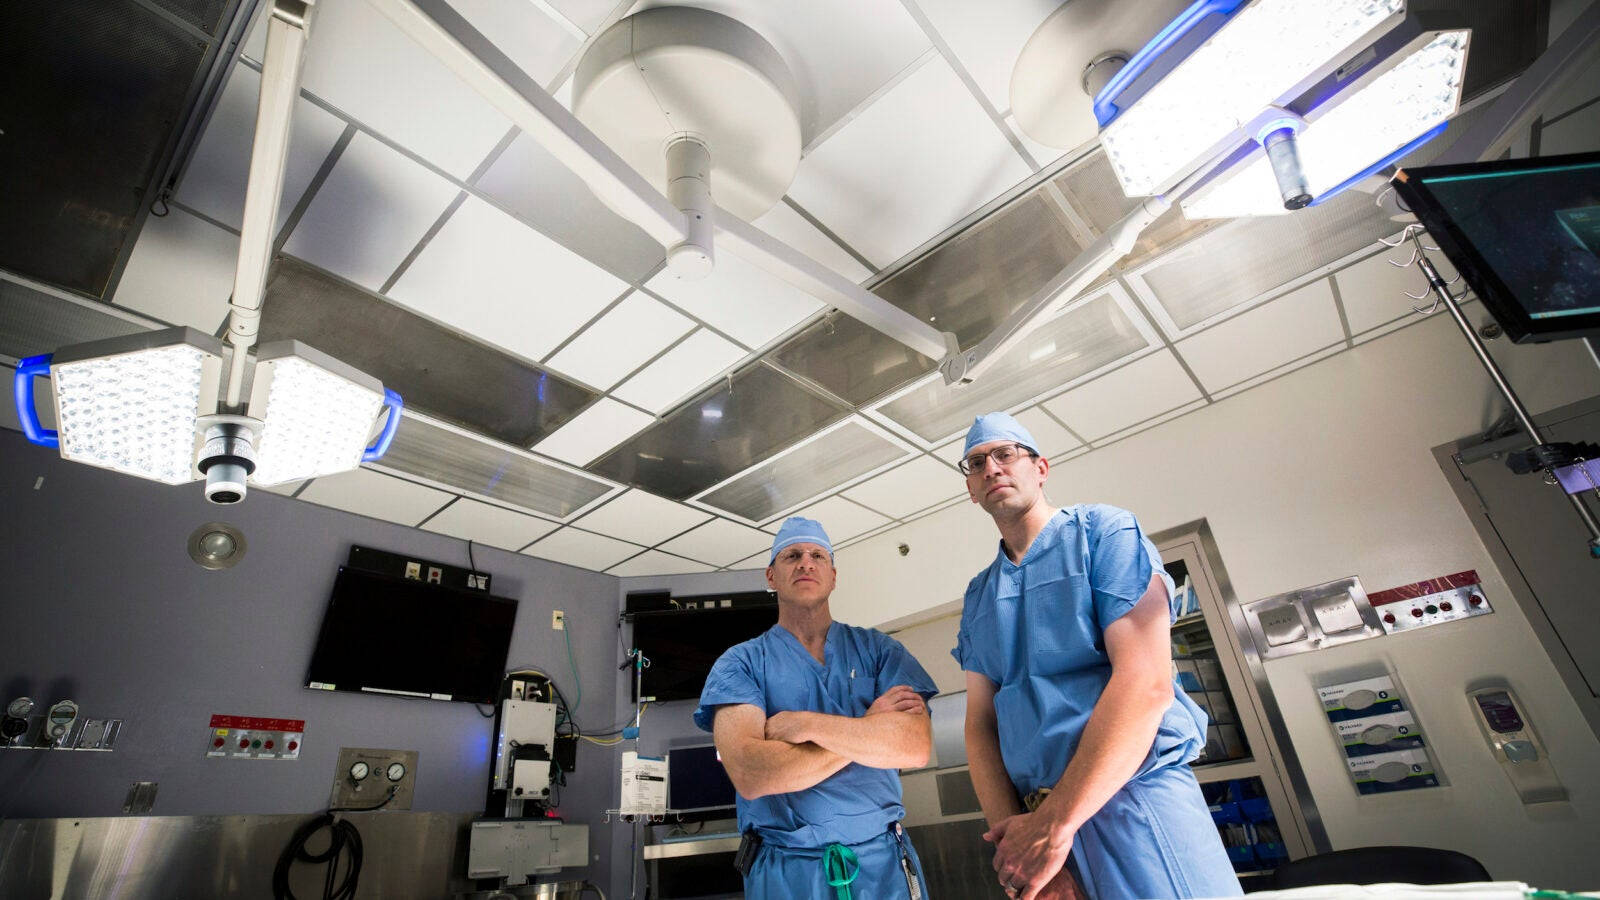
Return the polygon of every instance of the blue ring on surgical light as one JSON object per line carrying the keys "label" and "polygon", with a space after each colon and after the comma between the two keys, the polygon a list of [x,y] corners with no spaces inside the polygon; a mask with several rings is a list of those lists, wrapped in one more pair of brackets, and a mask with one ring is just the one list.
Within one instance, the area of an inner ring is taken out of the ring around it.
{"label": "blue ring on surgical light", "polygon": [[49,376],[52,353],[23,358],[14,373],[14,398],[17,414],[26,439],[35,445],[59,449],[59,431],[43,428],[35,406],[34,377]]}
{"label": "blue ring on surgical light", "polygon": [[1266,138],[1273,133],[1280,130],[1288,130],[1297,136],[1304,124],[1303,121],[1286,116],[1270,120],[1258,130],[1255,139],[1258,144],[1265,145]]}
{"label": "blue ring on surgical light", "polygon": [[1313,207],[1321,204],[1404,157],[1436,137],[1446,129],[1448,122],[1441,122],[1430,130],[1381,159],[1376,163],[1337,185],[1311,201],[1309,205]]}
{"label": "blue ring on surgical light", "polygon": [[1218,14],[1229,17],[1245,4],[1248,0],[1197,0],[1164,28],[1116,73],[1094,98],[1093,107],[1098,124],[1103,129],[1122,111],[1115,103],[1122,92],[1164,53],[1196,27],[1208,16]]}
{"label": "blue ring on surgical light", "polygon": [[402,397],[396,392],[386,388],[383,404],[388,410],[388,418],[375,443],[363,451],[362,462],[371,462],[380,459],[387,451],[399,426],[403,405]]}

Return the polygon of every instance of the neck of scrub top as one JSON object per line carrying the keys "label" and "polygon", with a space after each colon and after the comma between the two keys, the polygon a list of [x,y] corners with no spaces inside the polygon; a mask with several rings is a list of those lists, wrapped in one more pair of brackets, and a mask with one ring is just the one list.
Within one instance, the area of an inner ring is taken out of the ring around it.
{"label": "neck of scrub top", "polygon": [[832,622],[827,598],[814,605],[806,605],[793,601],[785,601],[780,597],[778,624],[790,632],[818,661],[823,661],[826,638]]}
{"label": "neck of scrub top", "polygon": [[1013,563],[1020,563],[1031,545],[1058,510],[1047,501],[1041,489],[1035,502],[1025,510],[1011,515],[996,515],[994,519],[1001,536],[1007,554]]}

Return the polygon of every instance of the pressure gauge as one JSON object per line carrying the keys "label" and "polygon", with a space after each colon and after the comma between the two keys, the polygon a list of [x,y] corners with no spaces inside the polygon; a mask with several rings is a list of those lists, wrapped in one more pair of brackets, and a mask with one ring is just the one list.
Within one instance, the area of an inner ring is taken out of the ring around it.
{"label": "pressure gauge", "polygon": [[18,697],[9,704],[6,711],[7,716],[24,719],[33,713],[35,706],[34,701],[28,697]]}
{"label": "pressure gauge", "polygon": [[367,778],[371,771],[370,765],[366,762],[362,761],[357,761],[350,766],[349,772],[349,776],[352,781],[359,782]]}
{"label": "pressure gauge", "polygon": [[403,779],[406,773],[406,768],[401,762],[394,762],[389,765],[386,772],[387,779],[391,782],[398,782]]}
{"label": "pressure gauge", "polygon": [[32,714],[35,707],[34,701],[27,697],[18,697],[8,705],[3,720],[0,720],[0,742],[8,743],[26,733],[29,727],[28,717]]}

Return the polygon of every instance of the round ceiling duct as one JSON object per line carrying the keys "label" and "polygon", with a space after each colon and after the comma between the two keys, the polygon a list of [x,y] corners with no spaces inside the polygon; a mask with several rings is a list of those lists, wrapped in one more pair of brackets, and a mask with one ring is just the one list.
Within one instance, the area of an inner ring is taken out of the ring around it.
{"label": "round ceiling duct", "polygon": [[1010,88],[1011,108],[1018,124],[1030,139],[1061,150],[1076,148],[1095,138],[1099,131],[1093,110],[1093,97],[1123,62],[1132,56],[1189,5],[1185,0],[1070,0],[1045,19],[1025,45],[1013,70]]}
{"label": "round ceiling duct", "polygon": [[[686,176],[697,178],[708,160],[710,197],[716,204],[747,221],[758,217],[776,205],[791,184],[802,153],[798,95],[792,74],[775,49],[754,30],[727,16],[694,7],[668,6],[648,9],[623,19],[601,34],[582,58],[574,74],[572,109],[576,116],[654,186],[672,198],[672,180]],[[670,154],[668,149],[687,140],[702,147],[681,146]]]}

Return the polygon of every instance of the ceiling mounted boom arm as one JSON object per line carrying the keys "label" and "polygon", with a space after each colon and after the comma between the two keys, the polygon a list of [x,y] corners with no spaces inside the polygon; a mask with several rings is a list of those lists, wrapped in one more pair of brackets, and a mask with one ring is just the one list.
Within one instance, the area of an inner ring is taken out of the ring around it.
{"label": "ceiling mounted boom arm", "polygon": [[[487,39],[443,0],[369,0],[377,8],[585,182],[664,247],[680,245],[690,233],[683,213],[578,119],[496,49]],[[723,209],[717,209],[715,218],[725,249],[930,358],[942,360],[954,352],[954,339]]]}
{"label": "ceiling mounted boom arm", "polygon": [[263,63],[255,133],[252,147],[227,337],[234,350],[226,384],[225,403],[231,410],[241,403],[248,348],[257,340],[265,280],[272,247],[277,209],[281,198],[294,104],[297,98],[313,6],[305,0],[274,0],[269,16],[265,58]]}

